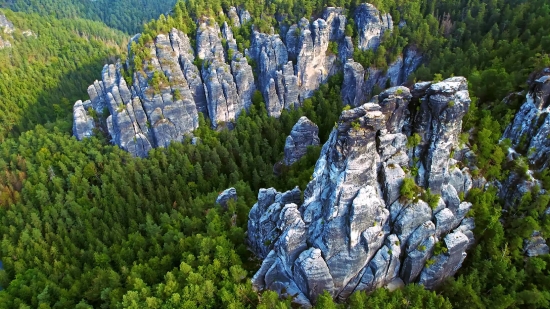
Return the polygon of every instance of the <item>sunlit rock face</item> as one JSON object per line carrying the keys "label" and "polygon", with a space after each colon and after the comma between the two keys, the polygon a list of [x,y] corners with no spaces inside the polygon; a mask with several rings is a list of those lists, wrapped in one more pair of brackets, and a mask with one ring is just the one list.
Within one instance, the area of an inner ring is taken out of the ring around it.
{"label": "sunlit rock face", "polygon": [[[342,97],[345,103],[356,107],[364,104],[376,87],[383,87],[389,82],[391,86],[401,85],[419,65],[423,58],[414,48],[407,48],[386,72],[376,68],[364,68],[353,60],[354,46],[351,37],[345,37],[347,18],[342,8],[327,7],[316,20],[301,19],[297,24],[279,29],[282,33],[262,33],[253,25],[251,15],[245,10],[229,6],[224,24],[219,24],[212,18],[204,17],[197,20],[197,28],[194,38],[175,28],[166,33],[161,33],[141,47],[145,50],[145,59],[133,58],[132,44],[139,41],[140,35],[133,36],[128,46],[130,59],[127,63],[134,75],[125,77],[122,64],[104,66],[101,79],[88,88],[90,99],[75,102],[73,133],[78,139],[89,137],[98,131],[110,135],[112,143],[136,156],[145,157],[151,148],[168,146],[173,141],[182,141],[198,127],[199,113],[203,114],[214,128],[231,127],[241,113],[249,109],[256,89],[261,93],[269,116],[279,117],[283,111],[300,105],[334,74],[343,73]],[[371,4],[362,4],[354,13],[357,29],[360,34],[358,49],[377,49],[384,33],[393,29],[391,15],[381,13]],[[233,32],[240,27],[252,27],[249,48],[240,51]],[[329,49],[331,42],[335,47]]]}
{"label": "sunlit rock face", "polygon": [[[250,247],[264,262],[252,281],[257,289],[273,289],[284,295],[298,295],[295,301],[304,306],[311,306],[323,290],[328,290],[335,299],[344,300],[356,290],[370,291],[391,284],[418,282],[429,288],[435,287],[458,270],[466,256],[466,250],[473,242],[473,221],[465,217],[472,204],[460,200],[458,192],[452,184],[449,171],[457,162],[449,156],[460,131],[462,118],[468,109],[470,103],[466,78],[456,77],[437,83],[416,84],[413,88],[395,87],[382,92],[374,101],[344,111],[323,148],[301,202],[297,190],[279,193],[273,189],[262,189],[249,216],[248,238]],[[410,200],[402,199],[400,190],[405,178],[415,177],[410,172],[412,168],[424,171],[417,174],[415,181],[421,188],[441,195],[432,207],[420,197]],[[414,147],[407,147],[407,138],[412,134],[419,134],[423,140]]]}

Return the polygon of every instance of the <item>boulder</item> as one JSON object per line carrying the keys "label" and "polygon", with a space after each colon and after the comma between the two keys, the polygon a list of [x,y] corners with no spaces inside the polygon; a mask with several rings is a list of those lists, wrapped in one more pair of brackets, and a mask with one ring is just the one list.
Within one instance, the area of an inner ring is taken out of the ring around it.
{"label": "boulder", "polygon": [[318,133],[319,130],[317,126],[306,117],[303,115],[293,127],[289,136],[287,137],[284,150],[285,155],[283,162],[287,165],[292,165],[306,154],[308,146],[316,146],[320,144]]}
{"label": "boulder", "polygon": [[225,190],[221,192],[218,196],[215,203],[227,209],[227,205],[229,201],[237,201],[237,193],[236,189],[232,187]]}

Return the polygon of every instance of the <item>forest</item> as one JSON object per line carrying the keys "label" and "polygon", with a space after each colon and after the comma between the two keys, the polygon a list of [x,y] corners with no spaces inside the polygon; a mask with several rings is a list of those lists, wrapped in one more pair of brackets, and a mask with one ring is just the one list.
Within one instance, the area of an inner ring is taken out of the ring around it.
{"label": "forest", "polygon": [[[36,40],[13,33],[12,49],[0,50],[0,235],[0,259],[4,265],[0,272],[0,308],[290,308],[290,300],[280,300],[275,292],[254,292],[249,280],[262,263],[251,255],[244,242],[249,209],[256,202],[258,189],[272,187],[286,191],[298,185],[302,190],[309,180],[321,148],[312,146],[306,156],[277,176],[273,174],[273,165],[282,159],[285,137],[302,114],[319,125],[321,144],[326,141],[343,108],[340,96],[341,75],[334,76],[299,108],[284,112],[279,119],[268,117],[261,95],[254,96],[252,108],[238,119],[233,130],[213,130],[203,116],[194,134],[200,141],[194,145],[187,141],[150,151],[148,158],[135,158],[108,143],[107,137],[99,135],[80,142],[71,136],[72,103],[84,94],[88,85],[99,77],[102,65],[123,56],[127,35],[94,22],[72,17],[95,19],[126,32],[141,28],[144,34],[132,51],[139,58],[142,44],[175,26],[193,37],[195,18],[216,13],[232,4],[248,9],[259,29],[317,16],[326,5],[345,6],[350,17],[359,0],[277,0],[179,1],[170,14],[141,26],[142,17],[119,19],[124,26],[112,24],[77,5],[58,10],[54,6],[61,2],[24,1],[10,2],[9,7],[38,14],[3,12],[19,31],[29,29],[38,34]],[[465,119],[461,140],[475,150],[480,171],[488,179],[504,179],[512,170],[526,168],[505,163],[506,141],[499,143],[501,135],[523,101],[502,101],[511,92],[524,91],[529,73],[550,65],[550,4],[543,0],[371,0],[380,10],[391,13],[396,23],[402,19],[409,25],[386,36],[377,52],[358,52],[353,55],[359,62],[385,67],[409,44],[415,44],[426,56],[425,64],[414,73],[409,82],[460,75],[468,77],[473,104]],[[355,292],[345,304],[336,304],[328,294],[321,296],[315,308],[550,308],[550,255],[524,258],[521,242],[535,229],[550,234],[550,217],[542,215],[550,202],[550,172],[542,173],[543,186],[525,195],[514,212],[505,211],[494,187],[484,191],[473,189],[465,198],[475,205],[469,214],[476,220],[476,244],[459,272],[436,291],[425,290],[422,286],[410,285],[393,293],[381,288],[371,294]],[[240,198],[225,209],[214,203],[219,192],[233,185]],[[235,34],[242,48],[246,48],[250,34],[244,28]]]}
{"label": "forest", "polygon": [[4,8],[8,8],[14,11],[30,13],[36,13],[42,16],[53,16],[57,18],[80,18],[103,22],[108,26],[125,32],[128,34],[134,34],[141,31],[143,23],[157,18],[161,14],[167,14],[175,4],[176,0],[98,0],[91,1],[87,0],[0,0],[0,7]]}

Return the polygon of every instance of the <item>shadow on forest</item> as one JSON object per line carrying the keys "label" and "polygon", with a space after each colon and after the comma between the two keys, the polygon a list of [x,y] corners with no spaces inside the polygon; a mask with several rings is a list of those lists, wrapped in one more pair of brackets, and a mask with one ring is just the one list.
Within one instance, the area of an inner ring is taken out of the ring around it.
{"label": "shadow on forest", "polygon": [[72,112],[74,103],[78,100],[85,100],[90,99],[86,89],[96,80],[101,80],[101,72],[104,65],[116,61],[114,57],[112,56],[107,58],[94,59],[84,64],[79,64],[76,69],[62,75],[55,81],[54,86],[49,87],[44,83],[45,87],[38,92],[35,96],[36,99],[28,103],[17,116],[20,120],[13,127],[7,137],[16,137],[25,131],[33,129],[37,125],[43,125],[52,124],[64,132],[72,133]]}

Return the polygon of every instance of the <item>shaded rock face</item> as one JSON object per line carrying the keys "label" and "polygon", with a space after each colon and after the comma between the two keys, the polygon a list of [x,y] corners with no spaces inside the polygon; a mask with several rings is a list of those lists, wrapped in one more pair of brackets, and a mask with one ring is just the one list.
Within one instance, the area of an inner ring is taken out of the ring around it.
{"label": "shaded rock face", "polygon": [[550,253],[550,249],[548,245],[547,246],[546,241],[538,231],[534,231],[530,239],[524,241],[524,250],[526,255],[530,257],[547,254]]}
{"label": "shaded rock face", "polygon": [[526,100],[519,110],[516,114],[512,124],[508,126],[504,133],[503,138],[509,138],[512,142],[512,146],[519,151],[525,151],[530,164],[541,170],[550,167],[550,137],[550,117],[548,117],[550,113],[550,69],[545,69],[533,76],[529,83],[529,91],[526,96]]}
{"label": "shaded rock face", "polygon": [[[303,18],[296,24],[281,28],[282,35],[258,32],[251,22],[251,15],[245,10],[229,7],[227,13],[228,20],[219,26],[213,18],[203,17],[197,21],[197,29],[193,47],[188,35],[177,29],[158,35],[153,41],[144,44],[146,59],[132,67],[132,84],[127,84],[122,75],[122,64],[106,66],[100,79],[88,88],[90,99],[75,103],[73,133],[79,139],[91,136],[94,128],[110,135],[113,143],[137,156],[144,157],[153,147],[165,147],[173,141],[181,141],[198,126],[199,113],[203,113],[215,129],[221,124],[233,122],[251,106],[254,92],[260,90],[269,116],[279,117],[283,110],[299,105],[333,75],[343,71],[345,76],[341,94],[345,102],[353,106],[360,106],[369,96],[374,85],[385,85],[388,79],[391,85],[400,85],[418,65],[423,58],[410,47],[386,73],[369,68],[363,68],[352,60],[354,47],[351,37],[344,36],[347,19],[343,8],[327,7],[318,19],[311,21]],[[358,25],[361,36],[359,49],[377,48],[384,31],[390,31],[393,26],[390,14],[382,14],[371,5],[364,4],[357,11]],[[253,28],[250,47],[243,51],[239,50],[232,30],[244,26]],[[338,56],[327,49],[331,41],[337,44]],[[127,46],[130,52],[133,43],[137,43],[141,35],[135,35]],[[126,63],[127,68],[133,65],[131,58]],[[250,58],[255,64],[254,69],[249,63]]]}
{"label": "shaded rock face", "polygon": [[287,137],[284,150],[285,155],[283,160],[285,165],[291,165],[304,156],[307,152],[307,146],[318,146],[320,142],[318,135],[319,130],[317,125],[310,121],[307,117],[303,116],[298,121],[293,127],[289,136]]}
{"label": "shaded rock face", "polygon": [[405,49],[403,56],[399,56],[395,62],[391,63],[386,71],[373,67],[365,69],[361,64],[353,61],[353,59],[346,59],[344,67],[344,81],[341,93],[344,104],[356,107],[364,103],[366,99],[371,98],[374,88],[385,89],[388,84],[391,88],[405,83],[414,70],[418,68],[422,62],[423,58],[416,48],[410,47]]}
{"label": "shaded rock face", "polygon": [[[430,288],[437,286],[447,277],[453,275],[460,266],[472,241],[473,222],[464,218],[472,204],[460,201],[457,192],[447,178],[436,178],[457,161],[446,155],[446,161],[433,163],[426,168],[424,175],[428,181],[422,181],[422,186],[436,192],[445,191],[445,195],[434,210],[419,198],[415,203],[399,197],[404,178],[411,177],[404,168],[410,169],[416,160],[410,160],[415,151],[427,158],[432,158],[451,147],[450,142],[459,131],[455,131],[469,105],[466,79],[453,77],[438,84],[416,85],[424,91],[411,91],[404,87],[390,88],[379,95],[376,102],[370,102],[353,109],[343,111],[338,123],[323,147],[311,180],[304,193],[304,201],[300,204],[295,201],[286,203],[279,197],[290,193],[279,193],[272,189],[262,189],[258,196],[258,202],[250,211],[248,237],[250,247],[264,262],[252,282],[257,289],[279,290],[281,286],[290,287],[298,296],[295,301],[304,306],[309,306],[316,301],[320,287],[327,290],[337,299],[344,300],[356,290],[372,291],[377,288],[402,282],[418,282]],[[407,150],[406,127],[413,127],[409,133],[432,132],[425,148]],[[417,117],[409,112],[419,102],[425,102],[430,124],[425,123],[425,118]],[[448,252],[433,257],[433,248],[438,243],[446,247]],[[438,105],[451,98],[458,102],[452,107]],[[427,263],[427,259],[434,259],[435,263]]]}

